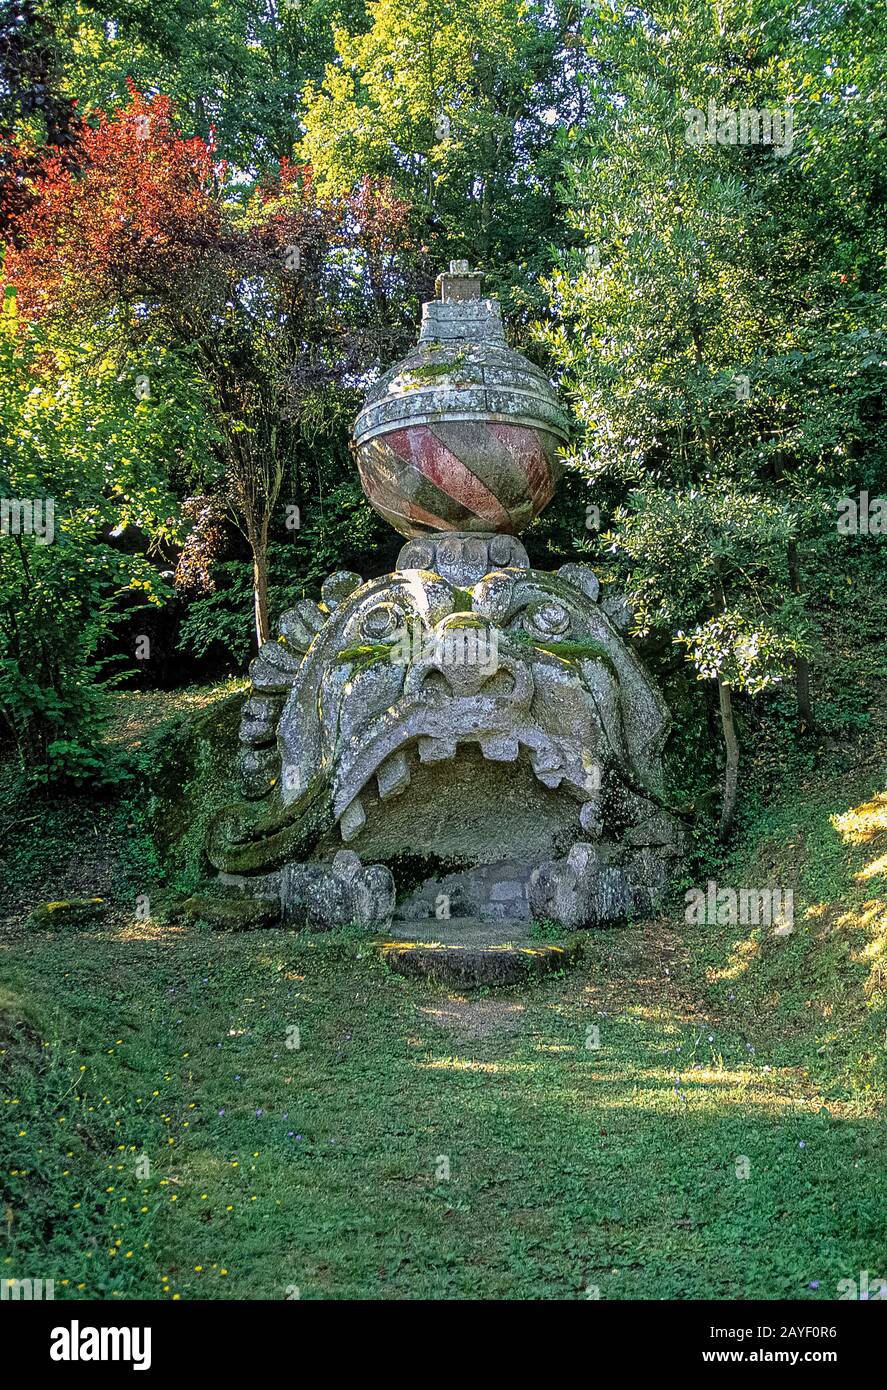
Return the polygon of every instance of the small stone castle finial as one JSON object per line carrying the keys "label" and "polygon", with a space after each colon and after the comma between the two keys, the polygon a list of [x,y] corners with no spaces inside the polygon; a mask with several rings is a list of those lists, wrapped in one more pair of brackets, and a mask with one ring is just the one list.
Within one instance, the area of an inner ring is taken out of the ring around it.
{"label": "small stone castle finial", "polygon": [[482,274],[479,270],[470,271],[468,260],[451,260],[449,271],[439,275],[436,281],[435,290],[441,301],[446,303],[461,302],[480,298]]}

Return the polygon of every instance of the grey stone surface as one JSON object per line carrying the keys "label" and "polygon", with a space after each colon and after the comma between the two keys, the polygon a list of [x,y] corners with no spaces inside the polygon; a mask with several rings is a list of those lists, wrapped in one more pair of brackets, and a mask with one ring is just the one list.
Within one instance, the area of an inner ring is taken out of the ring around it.
{"label": "grey stone surface", "polygon": [[[409,568],[359,586],[343,584],[333,607],[316,605],[304,616],[323,623],[293,672],[291,647],[282,666],[271,663],[281,643],[267,642],[243,715],[241,753],[242,793],[256,804],[260,834],[245,816],[241,836],[257,881],[276,869],[288,874],[286,921],[328,925],[334,920],[382,921],[385,912],[344,888],[324,866],[344,844],[394,878],[402,901],[417,918],[436,914],[438,894],[450,895],[450,911],[490,920],[506,916],[550,918],[570,926],[589,926],[651,911],[680,850],[679,828],[661,804],[661,750],[669,723],[664,704],[637,658],[596,601],[596,578],[586,566],[568,566],[556,576],[527,568],[493,570],[466,588],[431,570]],[[316,815],[298,856],[287,856],[285,845],[308,808]],[[265,666],[286,675],[285,689],[266,682]],[[328,812],[317,818],[319,788],[328,801]],[[223,872],[232,870],[223,853],[214,861]],[[474,648],[458,644],[470,633]]]}
{"label": "grey stone surface", "polygon": [[390,923],[395,897],[393,876],[384,865],[364,866],[354,851],[340,850],[330,865],[288,865],[281,874],[281,899],[284,924],[325,931],[346,924],[368,929],[382,929]]}
{"label": "grey stone surface", "polygon": [[492,571],[509,568],[529,569],[529,560],[524,546],[516,536],[498,533],[470,533],[448,532],[438,536],[430,536],[412,540],[400,550],[397,566],[398,570],[420,569],[432,572],[460,587],[472,586]]}
{"label": "grey stone surface", "polygon": [[459,988],[486,987],[517,984],[552,971],[565,969],[575,963],[581,953],[578,944],[546,942],[530,937],[525,921],[506,921],[493,925],[477,919],[465,918],[450,922],[430,925],[420,922],[399,923],[377,944],[384,960],[397,972],[410,977],[422,977],[438,983]]}

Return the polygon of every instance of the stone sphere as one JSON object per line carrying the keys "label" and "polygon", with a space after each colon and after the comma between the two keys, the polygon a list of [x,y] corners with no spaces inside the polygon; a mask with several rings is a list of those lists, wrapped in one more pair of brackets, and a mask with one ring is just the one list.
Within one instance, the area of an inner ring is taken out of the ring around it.
{"label": "stone sphere", "polygon": [[549,504],[563,469],[558,454],[567,437],[567,419],[544,372],[506,344],[498,301],[475,298],[454,302],[433,301],[425,305],[418,347],[381,377],[368,394],[354,427],[357,462],[364,490],[373,507],[408,539],[441,531],[519,533]]}

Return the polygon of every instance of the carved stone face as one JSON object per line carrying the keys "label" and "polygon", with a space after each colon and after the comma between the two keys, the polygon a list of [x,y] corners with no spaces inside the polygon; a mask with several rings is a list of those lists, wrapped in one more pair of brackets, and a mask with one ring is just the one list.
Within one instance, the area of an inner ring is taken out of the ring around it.
{"label": "carved stone face", "polygon": [[667,720],[660,698],[596,600],[597,582],[590,570],[568,565],[558,576],[526,569],[493,570],[468,588],[427,570],[407,569],[350,589],[345,575],[328,582],[324,605],[303,604],[282,619],[283,642],[267,644],[253,666],[254,694],[246,706],[243,727],[245,790],[255,797],[265,791],[282,819],[297,817],[321,784],[328,788],[330,815],[318,832],[312,856],[327,859],[344,842],[370,863],[426,853],[455,866],[509,859],[535,863],[566,853],[576,841],[614,837],[651,809],[638,803],[638,791],[658,780],[658,760]]}

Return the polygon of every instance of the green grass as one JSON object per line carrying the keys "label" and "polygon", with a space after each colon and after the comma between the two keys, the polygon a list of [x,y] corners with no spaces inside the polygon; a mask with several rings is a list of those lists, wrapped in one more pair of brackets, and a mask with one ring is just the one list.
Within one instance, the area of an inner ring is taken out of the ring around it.
{"label": "green grass", "polygon": [[[662,927],[597,934],[583,967],[530,990],[466,1001],[388,973],[367,945],[352,938],[307,939],[274,932],[228,935],[136,924],[23,938],[5,945],[8,1067],[14,1089],[3,1108],[4,1136],[16,1145],[4,1175],[7,1228],[6,1276],[52,1278],[77,1297],[283,1298],[295,1287],[303,1298],[576,1298],[596,1286],[603,1298],[830,1297],[839,1279],[885,1267],[881,1126],[866,1094],[812,1084],[805,1068],[772,1051],[764,1019],[723,1027],[679,983],[680,943]],[[136,1158],[149,1157],[150,1178],[136,1177]],[[8,1020],[32,1019],[23,1036]]]}

